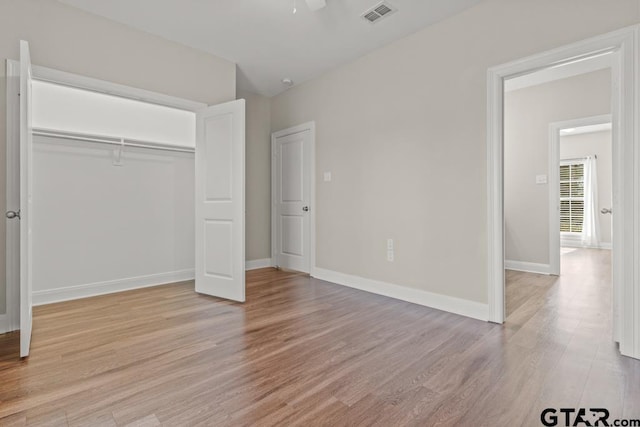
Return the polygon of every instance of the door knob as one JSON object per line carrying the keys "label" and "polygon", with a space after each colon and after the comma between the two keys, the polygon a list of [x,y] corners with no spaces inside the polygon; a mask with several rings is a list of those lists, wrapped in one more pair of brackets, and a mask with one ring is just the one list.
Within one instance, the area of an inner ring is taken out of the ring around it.
{"label": "door knob", "polygon": [[17,218],[20,219],[20,211],[14,212],[16,211],[7,211],[6,214],[6,218],[11,219]]}
{"label": "door knob", "polygon": [[310,211],[309,210],[309,207],[307,206],[305,206],[301,209],[306,212]]}
{"label": "door knob", "polygon": [[602,208],[601,211],[602,214],[611,214],[612,212],[612,210],[608,208]]}

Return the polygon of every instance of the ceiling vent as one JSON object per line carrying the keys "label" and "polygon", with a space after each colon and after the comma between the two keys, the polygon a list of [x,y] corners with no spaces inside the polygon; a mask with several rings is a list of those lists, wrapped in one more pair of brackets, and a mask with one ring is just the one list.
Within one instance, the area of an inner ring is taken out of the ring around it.
{"label": "ceiling vent", "polygon": [[381,21],[382,19],[391,15],[398,10],[393,6],[387,2],[382,2],[369,9],[364,12],[361,16],[365,19],[371,23],[375,23]]}

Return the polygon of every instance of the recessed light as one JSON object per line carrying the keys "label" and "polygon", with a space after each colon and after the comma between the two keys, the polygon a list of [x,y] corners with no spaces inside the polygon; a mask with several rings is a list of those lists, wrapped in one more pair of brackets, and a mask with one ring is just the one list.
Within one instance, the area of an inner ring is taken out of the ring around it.
{"label": "recessed light", "polygon": [[280,81],[286,86],[291,87],[293,85],[293,81],[289,78],[284,78]]}

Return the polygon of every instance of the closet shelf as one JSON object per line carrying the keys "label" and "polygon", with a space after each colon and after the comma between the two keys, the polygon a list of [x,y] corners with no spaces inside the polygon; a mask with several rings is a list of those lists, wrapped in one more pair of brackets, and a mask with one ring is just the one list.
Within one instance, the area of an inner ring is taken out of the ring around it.
{"label": "closet shelf", "polygon": [[176,152],[195,153],[195,148],[187,147],[177,145],[139,140],[128,138],[124,138],[100,135],[57,130],[40,128],[32,128],[33,135],[66,139],[71,140],[82,141],[112,145],[117,146],[132,147]]}

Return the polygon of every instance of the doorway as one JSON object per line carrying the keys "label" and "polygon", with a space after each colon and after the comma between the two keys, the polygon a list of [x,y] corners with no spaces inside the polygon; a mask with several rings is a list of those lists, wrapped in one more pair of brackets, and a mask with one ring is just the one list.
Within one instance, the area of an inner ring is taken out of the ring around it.
{"label": "doorway", "polygon": [[272,134],[272,266],[294,270],[310,274],[315,264],[315,199],[314,195],[315,187],[314,171],[315,157],[315,126],[312,121],[301,125],[283,130]]}
{"label": "doorway", "polygon": [[634,206],[638,196],[628,183],[633,183],[633,177],[638,165],[634,129],[637,118],[634,114],[637,78],[632,67],[637,54],[636,43],[638,27],[633,27],[590,39],[489,69],[488,75],[488,210],[489,232],[488,267],[489,321],[503,323],[505,318],[504,268],[505,264],[504,229],[504,216],[503,125],[504,100],[503,87],[508,79],[537,71],[607,54],[611,54],[613,58],[612,74],[613,158],[613,211],[618,213],[614,225],[613,238],[616,243],[613,249],[613,285],[620,302],[620,329],[614,335],[619,337],[620,351],[625,356],[640,357],[640,330],[635,319],[640,309],[640,295],[634,269],[637,237],[631,230],[637,230],[638,216]]}
{"label": "doorway", "polygon": [[612,116],[608,114],[552,123],[549,127],[550,140],[549,145],[549,162],[552,166],[549,177],[550,235],[551,274],[561,274],[560,262],[561,248],[581,248],[612,249],[613,239],[613,183],[613,153]]}

